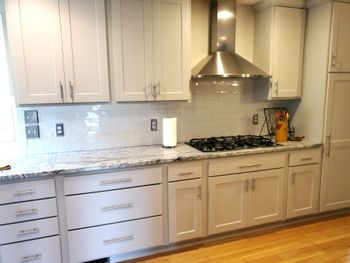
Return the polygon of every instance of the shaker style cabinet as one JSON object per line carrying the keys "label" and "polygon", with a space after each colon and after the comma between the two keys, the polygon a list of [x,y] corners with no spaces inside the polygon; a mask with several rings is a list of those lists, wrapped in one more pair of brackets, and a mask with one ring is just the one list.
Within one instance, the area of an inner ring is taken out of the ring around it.
{"label": "shaker style cabinet", "polygon": [[254,51],[253,60],[255,64],[267,72],[272,75],[268,96],[269,99],[284,99],[301,97],[302,71],[305,28],[306,11],[303,9],[273,6],[262,10],[258,10],[255,18]]}
{"label": "shaker style cabinet", "polygon": [[187,100],[189,96],[190,66],[190,1],[182,0],[112,0],[111,7],[112,18],[111,35],[112,39],[111,50],[112,77],[114,81],[116,101],[143,101],[166,100]]}
{"label": "shaker style cabinet", "polygon": [[350,4],[346,3],[334,2],[333,7],[333,13],[331,29],[330,43],[329,72],[350,72],[350,52],[349,48],[350,44],[350,36],[348,26],[350,23]]}
{"label": "shaker style cabinet", "polygon": [[106,29],[105,1],[94,0],[6,0],[6,11],[9,45],[19,104],[63,103],[82,102],[101,102],[109,100],[109,86]]}
{"label": "shaker style cabinet", "polygon": [[346,74],[329,74],[325,125],[325,150],[323,156],[323,164],[321,186],[321,211],[326,211],[350,207],[350,193],[349,189],[350,183],[350,175],[349,177],[350,165],[349,159],[350,153],[350,125],[346,118],[350,113],[349,99],[350,97],[350,74]]}

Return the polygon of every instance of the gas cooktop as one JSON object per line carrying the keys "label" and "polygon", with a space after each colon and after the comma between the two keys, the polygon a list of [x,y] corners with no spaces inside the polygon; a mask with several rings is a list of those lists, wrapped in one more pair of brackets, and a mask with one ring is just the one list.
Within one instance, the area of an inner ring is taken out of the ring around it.
{"label": "gas cooktop", "polygon": [[233,150],[247,149],[257,147],[265,147],[280,146],[269,138],[263,136],[249,135],[238,135],[236,136],[228,136],[205,138],[194,138],[190,140],[187,144],[203,152],[213,152]]}

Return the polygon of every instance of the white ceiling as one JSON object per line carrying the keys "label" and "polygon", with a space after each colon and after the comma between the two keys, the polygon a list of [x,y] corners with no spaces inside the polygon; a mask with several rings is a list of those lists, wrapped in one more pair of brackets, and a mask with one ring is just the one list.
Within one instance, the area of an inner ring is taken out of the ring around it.
{"label": "white ceiling", "polygon": [[260,1],[261,0],[237,0],[237,4],[254,5],[252,4],[254,4]]}

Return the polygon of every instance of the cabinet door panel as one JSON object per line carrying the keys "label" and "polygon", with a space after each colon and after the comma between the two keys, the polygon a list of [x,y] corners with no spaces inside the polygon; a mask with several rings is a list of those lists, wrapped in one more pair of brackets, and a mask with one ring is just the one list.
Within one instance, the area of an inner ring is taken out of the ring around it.
{"label": "cabinet door panel", "polygon": [[348,27],[350,23],[350,4],[346,3],[340,3],[334,2],[333,15],[331,36],[331,48],[329,63],[329,72],[350,72],[350,53],[349,49],[350,43],[350,35]]}
{"label": "cabinet door panel", "polygon": [[155,82],[159,82],[160,92],[160,99],[165,100],[179,100],[188,99],[188,90],[190,77],[189,60],[189,50],[190,46],[189,42],[190,32],[189,28],[190,22],[190,6],[188,1],[180,0],[154,0],[153,3],[154,9],[153,13],[154,23],[154,42]]}
{"label": "cabinet door panel", "polygon": [[284,189],[284,183],[285,169],[276,169],[267,171],[250,173],[249,209],[248,222],[249,226],[257,225],[277,221],[283,219]]}
{"label": "cabinet door panel", "polygon": [[153,80],[153,73],[152,26],[152,2],[148,0],[113,0],[112,3],[113,51],[114,71],[114,80],[116,84],[116,101],[142,101],[154,98],[145,95],[151,91],[151,84]]}
{"label": "cabinet door panel", "polygon": [[202,236],[202,186],[202,180],[200,179],[186,181],[174,182],[168,184],[169,188],[169,237],[171,243]]}
{"label": "cabinet door panel", "polygon": [[107,50],[106,27],[105,6],[104,1],[96,0],[69,0],[67,14],[69,14],[69,19],[62,20],[62,28],[65,60],[66,84],[68,96],[70,101],[79,102],[86,102],[109,101],[109,88],[108,67]]}
{"label": "cabinet door panel", "polygon": [[319,193],[319,189],[320,167],[317,163],[313,165],[304,165],[302,166],[289,168],[288,183],[287,211],[287,218],[289,218],[311,214],[316,213]]}
{"label": "cabinet door panel", "polygon": [[14,68],[15,80],[19,104],[24,104],[53,103],[62,102],[60,83],[64,89],[64,72],[61,36],[59,0],[23,0],[15,1],[7,0],[6,5],[7,22],[10,50]]}
{"label": "cabinet door panel", "polygon": [[271,97],[300,97],[301,95],[302,67],[305,25],[305,10],[301,9],[280,7],[276,7],[275,10],[273,42],[273,61],[272,66],[273,82],[273,88],[271,93]]}
{"label": "cabinet door panel", "polygon": [[247,200],[248,196],[247,192],[248,182],[246,175],[226,175],[228,176],[214,177],[209,178],[209,234],[215,234],[245,227],[247,224]]}

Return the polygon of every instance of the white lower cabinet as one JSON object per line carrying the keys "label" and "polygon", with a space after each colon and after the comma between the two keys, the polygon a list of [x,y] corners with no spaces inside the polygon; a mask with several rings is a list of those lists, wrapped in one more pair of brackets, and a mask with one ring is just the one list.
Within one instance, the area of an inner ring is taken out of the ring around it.
{"label": "white lower cabinet", "polygon": [[69,254],[71,263],[78,262],[83,262],[105,257],[111,255],[153,247],[163,245],[163,233],[162,216],[150,218],[96,227],[73,231],[69,231],[68,235],[69,243]]}
{"label": "white lower cabinet", "polygon": [[202,211],[203,204],[202,199],[202,179],[195,179],[186,181],[172,182],[168,184],[169,219],[169,239],[171,243],[190,239],[202,236],[202,222],[203,218]]}
{"label": "white lower cabinet", "polygon": [[6,263],[25,263],[29,262],[42,263],[61,263],[60,246],[59,236],[54,236],[56,237],[51,237],[34,240],[6,245],[0,246],[1,262]]}

